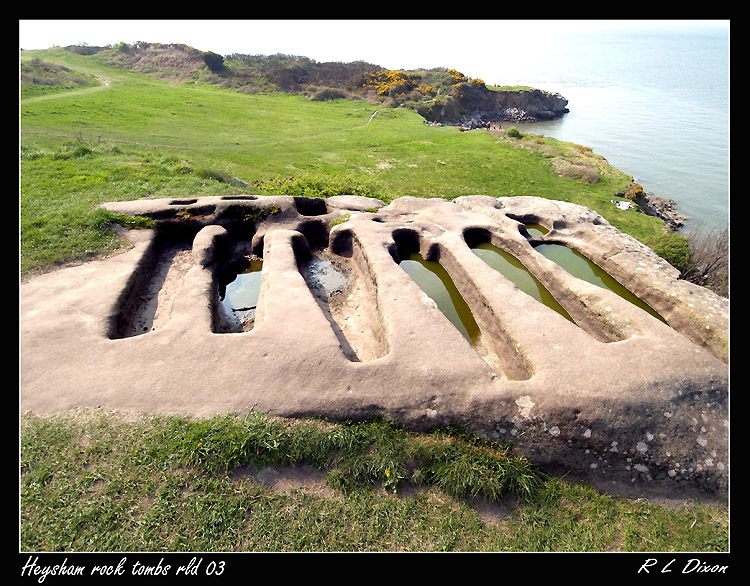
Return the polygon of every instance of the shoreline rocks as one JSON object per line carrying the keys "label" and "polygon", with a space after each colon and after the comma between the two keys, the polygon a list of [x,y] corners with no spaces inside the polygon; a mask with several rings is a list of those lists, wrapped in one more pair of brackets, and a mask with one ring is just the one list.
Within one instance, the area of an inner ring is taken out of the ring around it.
{"label": "shoreline rocks", "polygon": [[673,200],[663,198],[656,196],[651,193],[642,193],[636,201],[642,211],[648,215],[655,216],[661,219],[666,223],[670,230],[676,232],[683,228],[686,220],[688,219],[686,215],[680,212],[675,208],[676,204]]}
{"label": "shoreline rocks", "polygon": [[[479,129],[498,130],[502,128],[501,123],[520,124],[528,124],[558,118],[570,111],[567,107],[568,101],[561,95],[540,90],[520,91],[522,92],[502,91],[493,92],[495,101],[489,104],[484,100],[475,110],[462,113],[452,121],[445,111],[440,113],[441,123],[450,126],[458,126],[462,132]],[[631,200],[638,205],[642,212],[648,215],[657,217],[664,221],[670,231],[677,232],[683,228],[689,217],[677,209],[674,200],[660,197],[643,191],[643,187],[633,182],[626,193],[616,194],[616,197],[624,197]],[[484,109],[489,105],[498,107]]]}
{"label": "shoreline rocks", "polygon": [[494,127],[500,123],[534,123],[540,121],[540,119],[526,111],[515,107],[489,112],[474,112],[462,115],[457,123],[445,123],[448,125],[453,125],[460,126],[462,131],[478,129],[485,129]]}
{"label": "shoreline rocks", "polygon": [[657,217],[663,221],[671,231],[676,232],[683,228],[688,217],[676,209],[676,201],[660,197],[644,191],[641,185],[632,182],[626,193],[617,195],[622,196],[632,201],[637,204],[643,213],[652,216]]}

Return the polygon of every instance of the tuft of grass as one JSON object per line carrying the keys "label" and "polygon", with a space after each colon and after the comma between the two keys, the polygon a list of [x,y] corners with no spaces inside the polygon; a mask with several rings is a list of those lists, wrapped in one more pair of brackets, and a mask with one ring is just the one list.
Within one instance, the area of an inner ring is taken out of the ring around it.
{"label": "tuft of grass", "polygon": [[331,220],[330,224],[332,227],[346,222],[350,219],[351,215],[352,214],[342,214],[342,215],[338,217]]}
{"label": "tuft of grass", "polygon": [[184,453],[189,464],[212,472],[246,466],[260,467],[307,463],[321,469],[330,469],[330,481],[336,488],[344,490],[363,485],[379,485],[393,491],[408,485],[436,485],[455,496],[481,496],[494,502],[510,493],[529,498],[538,484],[538,474],[528,460],[511,454],[508,447],[455,437],[446,443],[444,432],[427,443],[415,441],[416,436],[395,423],[379,420],[373,422],[338,424],[333,431],[308,422],[291,425],[261,414],[252,412],[242,419],[231,415],[211,419],[169,430],[173,436],[181,438],[178,443],[164,435],[162,442],[177,453]]}

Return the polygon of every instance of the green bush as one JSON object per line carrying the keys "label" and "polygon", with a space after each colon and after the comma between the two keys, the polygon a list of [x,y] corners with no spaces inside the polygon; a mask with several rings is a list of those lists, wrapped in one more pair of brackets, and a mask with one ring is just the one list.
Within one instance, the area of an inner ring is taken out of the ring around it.
{"label": "green bush", "polygon": [[222,56],[210,51],[202,53],[202,57],[204,62],[209,68],[212,72],[221,71],[224,67],[224,59]]}
{"label": "green bush", "polygon": [[345,98],[344,92],[334,88],[322,88],[313,94],[311,99],[314,101],[330,101]]}
{"label": "green bush", "polygon": [[651,240],[647,243],[651,249],[680,271],[681,275],[688,273],[692,267],[691,252],[687,239],[681,235],[676,233],[670,232],[661,235]]}
{"label": "green bush", "polygon": [[516,128],[515,127],[511,127],[506,131],[506,135],[511,137],[514,138],[522,138],[523,134]]}

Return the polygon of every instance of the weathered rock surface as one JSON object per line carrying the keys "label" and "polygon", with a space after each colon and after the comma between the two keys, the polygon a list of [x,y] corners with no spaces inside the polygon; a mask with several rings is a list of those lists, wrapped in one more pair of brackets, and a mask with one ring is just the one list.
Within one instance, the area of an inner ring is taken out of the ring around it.
{"label": "weathered rock surface", "polygon": [[[132,231],[133,249],[118,256],[42,275],[21,285],[20,324],[21,411],[48,414],[95,407],[129,413],[171,413],[199,417],[253,409],[287,417],[322,415],[349,420],[380,415],[419,429],[458,424],[481,436],[511,443],[516,451],[545,466],[586,474],[597,480],[723,495],[728,485],[728,301],[678,278],[677,271],[636,240],[620,232],[593,211],[576,205],[530,197],[463,196],[453,201],[401,198],[386,206],[379,201],[351,196],[314,200],[286,197],[245,196],[234,198],[208,197],[191,200],[144,200],[107,204],[112,211],[151,216],[159,222],[158,230]],[[416,250],[443,265],[469,305],[482,332],[485,350],[482,354],[460,334],[398,264],[403,254]],[[217,274],[237,257],[253,254],[263,258],[262,282],[253,329],[239,333],[216,333]],[[564,243],[586,255],[661,314],[667,325],[612,292],[577,279],[533,249],[534,240]],[[575,323],[530,297],[473,253],[468,243],[487,240],[515,255],[563,305]],[[329,258],[346,271],[349,287],[330,297],[316,295],[300,270],[312,255]],[[551,231],[532,240],[524,225],[538,223]],[[331,228],[331,220],[350,213],[347,221]]]}

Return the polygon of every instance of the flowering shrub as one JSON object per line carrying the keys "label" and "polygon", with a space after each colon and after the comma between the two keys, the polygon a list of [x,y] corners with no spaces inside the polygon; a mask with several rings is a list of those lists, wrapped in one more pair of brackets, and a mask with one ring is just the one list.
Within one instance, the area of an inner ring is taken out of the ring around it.
{"label": "flowering shrub", "polygon": [[447,71],[454,85],[469,81],[467,77],[462,73],[454,69],[448,69]]}
{"label": "flowering shrub", "polygon": [[449,69],[441,73],[428,72],[426,78],[420,73],[411,73],[400,70],[390,70],[368,71],[363,74],[361,86],[367,90],[374,91],[378,96],[402,99],[406,98],[418,100],[420,96],[434,96],[441,91],[435,88],[434,82],[453,99],[459,101],[468,97],[471,91],[485,88],[484,80],[478,79],[471,79],[462,73],[454,69]]}
{"label": "flowering shrub", "polygon": [[402,70],[388,70],[390,71],[366,72],[364,75],[363,87],[370,89],[374,89],[379,96],[391,96],[406,93],[417,87],[422,77],[417,73],[408,73]]}
{"label": "flowering shrub", "polygon": [[473,90],[480,90],[485,88],[485,82],[480,79],[472,79],[460,72],[454,69],[448,69],[446,72],[449,77],[450,87],[448,88],[450,96],[459,101],[468,98]]}

